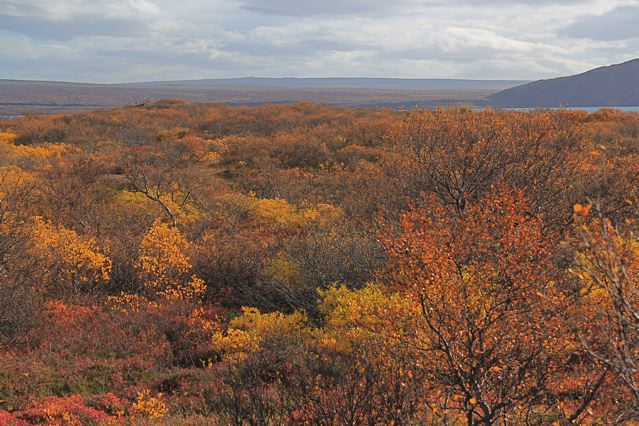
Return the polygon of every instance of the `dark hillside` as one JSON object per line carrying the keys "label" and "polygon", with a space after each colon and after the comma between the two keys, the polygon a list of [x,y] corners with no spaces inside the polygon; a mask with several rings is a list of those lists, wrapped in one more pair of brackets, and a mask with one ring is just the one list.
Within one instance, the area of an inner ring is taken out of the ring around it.
{"label": "dark hillside", "polygon": [[490,103],[496,106],[505,107],[554,107],[561,106],[582,107],[605,106],[639,106],[639,58],[625,63],[598,68],[578,75],[547,80],[542,80],[498,92],[488,97]]}

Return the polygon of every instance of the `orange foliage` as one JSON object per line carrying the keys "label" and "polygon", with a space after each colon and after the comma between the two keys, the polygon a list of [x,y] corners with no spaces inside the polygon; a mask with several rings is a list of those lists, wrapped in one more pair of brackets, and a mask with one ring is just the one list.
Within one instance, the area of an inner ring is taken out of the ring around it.
{"label": "orange foliage", "polygon": [[445,208],[431,200],[428,208],[415,208],[402,216],[400,236],[384,237],[392,263],[391,279],[394,286],[404,292],[420,306],[423,322],[418,337],[435,373],[431,379],[441,398],[438,403],[439,409],[465,412],[470,424],[488,422],[517,417],[540,402],[540,398],[556,397],[553,381],[565,374],[566,361],[577,351],[577,342],[571,337],[563,316],[571,302],[563,290],[551,262],[553,237],[545,234],[543,224],[529,213],[529,205],[522,192],[499,186],[479,201],[472,202],[460,215],[449,215]]}
{"label": "orange foliage", "polygon": [[132,107],[75,114],[24,117],[0,121],[0,405],[0,422],[134,423],[337,424],[602,424],[639,419],[637,292],[638,263],[639,115],[606,109],[597,112],[476,110],[466,107],[430,110],[343,109],[311,104],[235,107],[164,100]]}

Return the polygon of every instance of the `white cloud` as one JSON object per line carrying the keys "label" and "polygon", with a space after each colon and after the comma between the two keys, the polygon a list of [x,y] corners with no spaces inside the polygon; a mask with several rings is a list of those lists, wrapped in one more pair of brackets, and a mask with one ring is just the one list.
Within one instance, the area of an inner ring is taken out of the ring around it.
{"label": "white cloud", "polygon": [[415,1],[409,0],[395,0],[391,2],[385,2],[365,0],[276,0],[265,1],[261,0],[241,0],[241,4],[246,9],[262,13],[278,15],[301,16],[311,16],[315,15],[324,16],[349,15],[372,15],[384,12],[394,12],[401,11],[405,6],[409,6]]}
{"label": "white cloud", "polygon": [[7,0],[0,0],[1,14],[14,17],[38,19],[45,21],[67,22],[87,16],[100,16],[104,18],[128,18],[145,16],[146,17],[159,14],[159,8],[152,2],[145,0],[111,0],[107,1],[93,0]]}
{"label": "white cloud", "polygon": [[3,77],[103,81],[122,81],[243,76],[350,76],[504,78],[536,79],[581,72],[593,67],[627,59],[636,53],[637,43],[630,42],[637,32],[633,25],[639,18],[629,12],[637,10],[636,0],[226,0],[17,0],[0,0],[0,51],[3,55]]}

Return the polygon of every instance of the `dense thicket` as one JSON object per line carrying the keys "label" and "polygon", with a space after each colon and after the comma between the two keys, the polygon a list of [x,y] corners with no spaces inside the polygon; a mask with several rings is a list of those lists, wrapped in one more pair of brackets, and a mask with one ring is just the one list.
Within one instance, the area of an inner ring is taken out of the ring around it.
{"label": "dense thicket", "polygon": [[512,112],[461,108],[409,111],[339,109],[317,105],[234,107],[163,101],[143,106],[71,115],[30,116],[0,122],[0,424],[351,424],[606,424],[639,421],[639,245],[636,238],[639,195],[639,115],[604,109],[596,113],[561,111]]}

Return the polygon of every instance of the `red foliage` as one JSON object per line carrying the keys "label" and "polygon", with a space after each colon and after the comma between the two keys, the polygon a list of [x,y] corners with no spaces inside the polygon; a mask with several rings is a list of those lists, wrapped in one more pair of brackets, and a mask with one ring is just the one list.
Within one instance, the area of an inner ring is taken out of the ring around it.
{"label": "red foliage", "polygon": [[[79,395],[73,395],[68,397],[47,397],[30,405],[25,409],[18,412],[14,413],[14,417],[28,424],[66,425],[64,426],[79,425],[98,425],[107,423],[114,424],[121,419],[121,413],[113,415],[94,407],[87,405],[85,399]],[[113,401],[113,396],[107,397]]]}

